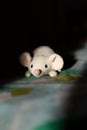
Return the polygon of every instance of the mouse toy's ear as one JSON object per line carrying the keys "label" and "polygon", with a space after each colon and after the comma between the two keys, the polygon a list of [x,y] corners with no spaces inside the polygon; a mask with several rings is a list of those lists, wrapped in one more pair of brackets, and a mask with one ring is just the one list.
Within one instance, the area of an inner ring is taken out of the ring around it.
{"label": "mouse toy's ear", "polygon": [[25,67],[29,67],[30,63],[31,63],[31,59],[32,59],[29,53],[27,52],[25,52],[21,54],[19,58],[20,63]]}
{"label": "mouse toy's ear", "polygon": [[56,70],[57,71],[61,71],[61,70],[63,67],[64,63],[63,59],[60,55],[56,54],[52,54],[49,58],[50,61],[52,65],[52,69]]}

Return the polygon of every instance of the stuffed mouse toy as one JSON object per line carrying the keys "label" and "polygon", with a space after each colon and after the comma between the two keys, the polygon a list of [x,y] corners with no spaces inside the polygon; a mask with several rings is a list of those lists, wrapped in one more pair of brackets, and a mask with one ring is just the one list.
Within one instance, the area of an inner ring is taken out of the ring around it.
{"label": "stuffed mouse toy", "polygon": [[63,58],[59,55],[54,52],[50,47],[46,46],[41,46],[37,48],[33,51],[34,57],[33,55],[33,59],[30,55],[30,53],[26,52],[25,52],[21,54],[19,59],[21,64],[23,65],[23,66],[28,68],[28,70],[25,74],[26,77],[29,77],[31,74],[35,76],[36,77],[40,77],[40,76],[49,74],[52,78],[53,77],[57,75],[57,72],[56,71],[60,72],[63,67],[64,63]]}

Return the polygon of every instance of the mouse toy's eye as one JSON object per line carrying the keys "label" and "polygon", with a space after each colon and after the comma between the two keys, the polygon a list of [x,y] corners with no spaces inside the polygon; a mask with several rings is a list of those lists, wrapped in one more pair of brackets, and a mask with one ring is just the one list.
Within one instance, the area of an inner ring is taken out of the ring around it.
{"label": "mouse toy's eye", "polygon": [[31,68],[33,68],[33,65],[31,65]]}
{"label": "mouse toy's eye", "polygon": [[49,67],[47,66],[49,65],[45,64],[45,68]]}

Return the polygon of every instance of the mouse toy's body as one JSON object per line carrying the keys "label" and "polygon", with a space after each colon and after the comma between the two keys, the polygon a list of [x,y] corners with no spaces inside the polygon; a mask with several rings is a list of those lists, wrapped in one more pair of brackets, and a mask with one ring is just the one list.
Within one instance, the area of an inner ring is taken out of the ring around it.
{"label": "mouse toy's body", "polygon": [[33,51],[34,55],[32,59],[30,55],[28,52],[23,52],[25,53],[21,54],[20,59],[21,64],[26,67],[28,68],[28,70],[25,74],[25,76],[29,77],[31,74],[35,76],[36,77],[40,77],[40,76],[49,74],[52,78],[53,77],[57,75],[57,72],[55,71],[59,71],[60,72],[63,67],[64,63],[64,62],[61,56],[55,53],[50,47],[46,46],[41,46],[37,48]]}

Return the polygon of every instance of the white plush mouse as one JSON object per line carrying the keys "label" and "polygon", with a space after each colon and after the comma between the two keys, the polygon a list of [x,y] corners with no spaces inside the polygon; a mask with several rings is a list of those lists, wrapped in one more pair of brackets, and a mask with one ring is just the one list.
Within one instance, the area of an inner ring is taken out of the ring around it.
{"label": "white plush mouse", "polygon": [[31,57],[29,52],[25,52],[21,54],[19,60],[20,58],[20,62],[23,66],[28,68],[28,70],[25,74],[26,77],[29,77],[31,74],[35,76],[36,77],[40,77],[40,76],[49,74],[52,78],[53,77],[57,75],[57,72],[56,71],[60,72],[63,67],[64,63],[63,58],[59,55],[54,52],[50,47],[46,46],[41,46],[37,48],[36,48],[33,53],[34,53],[33,59],[32,57]]}

